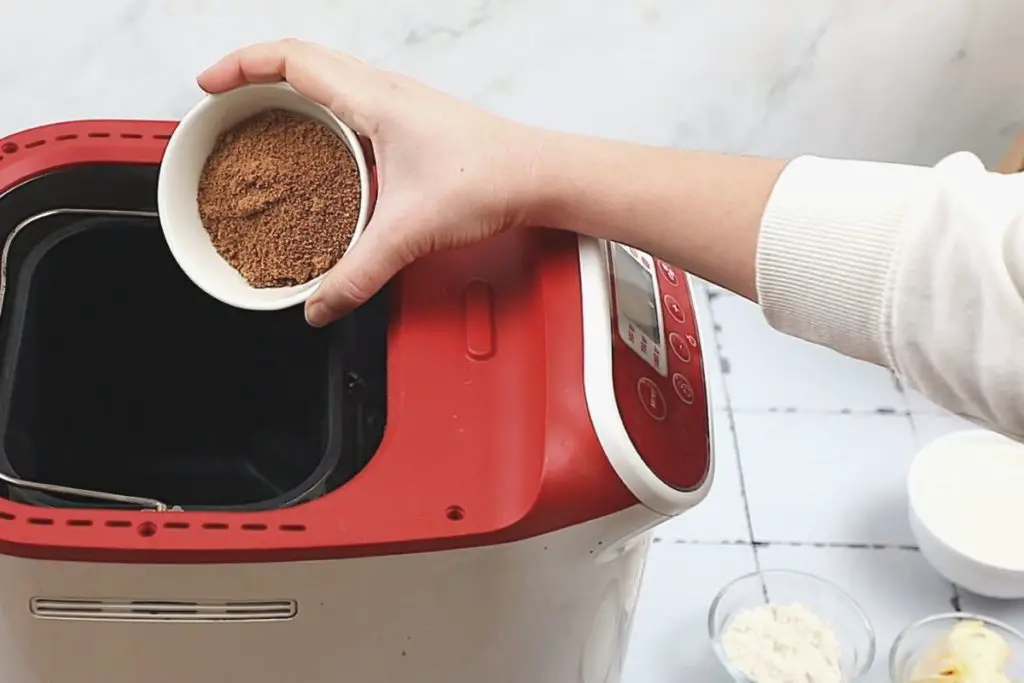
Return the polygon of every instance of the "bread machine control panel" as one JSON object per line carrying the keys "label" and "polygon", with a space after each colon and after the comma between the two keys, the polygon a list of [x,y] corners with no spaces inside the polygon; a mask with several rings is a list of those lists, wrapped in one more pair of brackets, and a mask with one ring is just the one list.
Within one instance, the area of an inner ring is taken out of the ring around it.
{"label": "bread machine control panel", "polygon": [[659,478],[676,489],[686,491],[698,488],[707,474],[710,458],[710,429],[706,391],[700,346],[689,285],[685,274],[671,265],[629,246],[607,242],[606,246],[611,284],[613,339],[612,368],[616,399],[621,417],[631,440],[644,461]]}

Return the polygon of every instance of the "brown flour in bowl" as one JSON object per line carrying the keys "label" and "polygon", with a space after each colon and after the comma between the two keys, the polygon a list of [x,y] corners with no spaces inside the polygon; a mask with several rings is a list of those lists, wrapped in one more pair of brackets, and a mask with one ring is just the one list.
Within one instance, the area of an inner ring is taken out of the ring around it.
{"label": "brown flour in bowl", "polygon": [[198,185],[199,214],[217,252],[255,288],[270,288],[303,284],[326,272],[342,257],[355,232],[360,206],[360,176],[354,159],[342,138],[321,123],[285,110],[270,110],[246,119],[222,135],[205,165]]}

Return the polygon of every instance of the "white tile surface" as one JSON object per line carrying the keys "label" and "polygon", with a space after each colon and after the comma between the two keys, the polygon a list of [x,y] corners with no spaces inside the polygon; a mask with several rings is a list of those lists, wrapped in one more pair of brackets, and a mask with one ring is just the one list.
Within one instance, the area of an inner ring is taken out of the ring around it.
{"label": "white tile surface", "polygon": [[692,295],[699,325],[699,334],[706,379],[713,409],[719,411],[729,409],[729,403],[720,354],[717,326],[711,306],[711,297],[716,295],[706,283],[695,281]]}
{"label": "white tile surface", "polygon": [[719,411],[714,416],[714,434],[716,475],[711,491],[703,502],[695,508],[659,526],[655,531],[656,537],[693,541],[720,542],[751,541],[742,490],[739,468],[730,416],[727,412]]}
{"label": "white tile surface", "polygon": [[846,590],[859,602],[871,621],[876,632],[877,650],[874,662],[865,683],[885,683],[889,681],[886,664],[890,645],[899,632],[909,623],[923,616],[951,609],[952,587],[931,570],[917,552],[904,550],[795,547],[770,547],[757,550],[762,568],[785,568],[802,570],[831,580]]}
{"label": "white tile surface", "polygon": [[963,418],[944,412],[940,413],[913,413],[912,418],[919,445],[923,446],[935,439],[957,431],[981,428],[973,423]]}
{"label": "white tile surface", "polygon": [[868,544],[913,544],[906,515],[905,472],[917,447],[909,417],[898,415],[869,415],[757,414],[735,413],[737,441],[751,514],[755,540]]}
{"label": "white tile surface", "polygon": [[959,595],[960,606],[963,611],[987,615],[1001,620],[1021,631],[1024,632],[1024,601],[1020,600],[1009,601],[1005,600],[997,600],[974,595],[960,590]]}
{"label": "white tile surface", "polygon": [[904,392],[908,406],[912,412],[923,414],[942,415],[947,412],[915,390],[904,388]]}
{"label": "white tile surface", "polygon": [[728,371],[726,381],[732,408],[737,411],[791,410],[816,413],[849,410],[863,412],[906,410],[905,399],[888,371],[843,357],[832,351],[785,336],[769,327],[757,306],[739,297],[721,294],[712,300],[712,308],[721,331],[719,335],[721,354]]}
{"label": "white tile surface", "polygon": [[718,590],[730,580],[755,569],[753,550],[748,546],[692,545],[663,542],[653,545],[638,603],[632,642],[624,669],[623,682],[628,683],[727,683],[731,680],[711,650],[707,627],[708,608]]}

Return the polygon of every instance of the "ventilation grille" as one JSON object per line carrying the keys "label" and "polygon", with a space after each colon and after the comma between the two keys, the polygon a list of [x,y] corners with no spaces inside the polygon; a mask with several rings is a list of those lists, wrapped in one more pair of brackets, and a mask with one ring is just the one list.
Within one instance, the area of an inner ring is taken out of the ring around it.
{"label": "ventilation grille", "polygon": [[142,622],[244,622],[289,620],[297,615],[297,603],[292,600],[254,601],[157,601],[110,599],[69,599],[33,598],[30,603],[30,610],[35,617],[48,619],[91,621]]}

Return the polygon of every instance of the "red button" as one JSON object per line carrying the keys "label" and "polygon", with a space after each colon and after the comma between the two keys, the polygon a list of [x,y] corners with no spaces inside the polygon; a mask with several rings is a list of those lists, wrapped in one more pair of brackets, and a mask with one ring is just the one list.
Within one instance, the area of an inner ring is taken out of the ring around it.
{"label": "red button", "polygon": [[692,334],[687,334],[686,339],[688,343],[691,347],[696,348],[698,344],[697,340]]}
{"label": "red button", "polygon": [[659,421],[665,419],[667,412],[667,406],[663,396],[659,388],[653,381],[648,378],[641,378],[638,383],[637,388],[640,400],[648,414],[654,419]]}
{"label": "red button", "polygon": [[664,303],[667,310],[672,318],[681,323],[685,321],[685,317],[682,309],[678,301],[672,295],[666,295],[664,298]]}
{"label": "red button", "polygon": [[690,406],[694,401],[694,392],[689,382],[680,373],[675,373],[672,377],[673,387],[678,398],[684,403]]}
{"label": "red button", "polygon": [[690,349],[683,337],[673,331],[669,335],[669,344],[677,358],[684,363],[691,361],[691,354]]}
{"label": "red button", "polygon": [[669,283],[674,286],[678,286],[679,281],[678,276],[675,270],[671,265],[659,260],[658,263],[661,270],[664,276]]}

